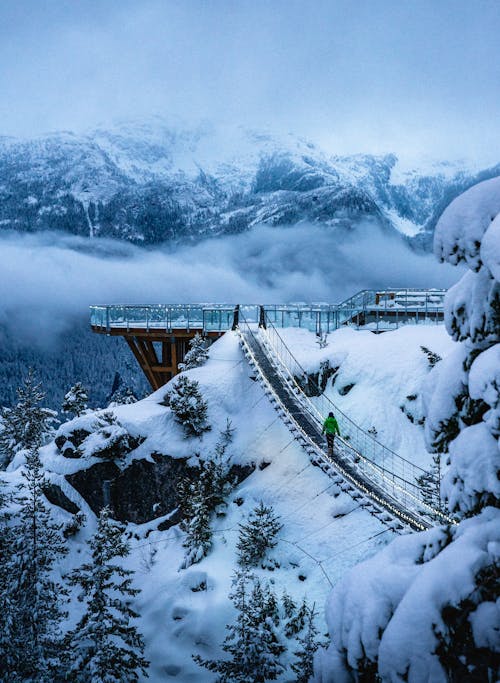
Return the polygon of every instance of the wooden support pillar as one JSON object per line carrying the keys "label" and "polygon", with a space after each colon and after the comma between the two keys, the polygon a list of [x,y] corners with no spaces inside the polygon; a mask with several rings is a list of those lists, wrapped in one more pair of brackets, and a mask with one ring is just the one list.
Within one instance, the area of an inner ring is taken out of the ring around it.
{"label": "wooden support pillar", "polygon": [[[183,330],[170,332],[154,330],[145,330],[135,329],[121,332],[133,354],[140,366],[153,390],[157,390],[179,373],[178,364],[182,362],[189,347],[189,343],[198,331],[194,330],[187,332]],[[221,335],[215,332],[206,336],[213,338]]]}

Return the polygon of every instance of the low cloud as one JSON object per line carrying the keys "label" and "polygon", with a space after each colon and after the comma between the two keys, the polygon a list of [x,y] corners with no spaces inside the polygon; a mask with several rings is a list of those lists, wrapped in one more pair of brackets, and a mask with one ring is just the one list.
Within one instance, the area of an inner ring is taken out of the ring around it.
{"label": "low cloud", "polygon": [[32,343],[47,347],[62,334],[75,315],[84,316],[92,303],[181,303],[204,302],[253,303],[308,302],[317,301],[338,302],[364,288],[401,287],[447,287],[458,279],[458,270],[437,263],[433,256],[413,253],[397,236],[389,235],[373,224],[365,224],[346,235],[321,226],[303,225],[285,228],[258,227],[246,234],[209,240],[196,245],[177,248],[162,246],[152,250],[108,240],[90,240],[48,233],[26,236],[10,234],[0,237],[0,322]]}

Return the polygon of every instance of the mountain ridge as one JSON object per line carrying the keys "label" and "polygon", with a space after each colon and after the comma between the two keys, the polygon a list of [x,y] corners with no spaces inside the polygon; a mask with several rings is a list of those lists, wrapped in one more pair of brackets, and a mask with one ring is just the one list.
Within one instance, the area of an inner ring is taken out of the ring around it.
{"label": "mountain ridge", "polygon": [[403,169],[396,155],[353,154],[349,156],[329,155],[312,143],[290,134],[279,136],[240,127],[218,129],[205,123],[192,128],[173,127],[157,118],[146,122],[126,122],[111,128],[98,128],[81,135],[70,132],[52,133],[28,140],[0,137],[0,230],[27,232],[54,230],[90,237],[105,236],[145,244],[197,241],[206,237],[243,232],[258,224],[283,225],[310,222],[333,228],[350,228],[368,218],[401,235],[412,247],[429,251],[436,219],[451,199],[478,181],[500,174],[500,164],[481,170],[467,168],[465,164],[438,162],[423,171]]}

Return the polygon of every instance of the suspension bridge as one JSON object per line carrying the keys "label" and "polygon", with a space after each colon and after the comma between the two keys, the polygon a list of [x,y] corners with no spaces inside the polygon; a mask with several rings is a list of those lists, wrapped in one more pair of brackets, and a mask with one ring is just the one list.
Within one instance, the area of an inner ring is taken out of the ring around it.
{"label": "suspension bridge", "polygon": [[[444,512],[429,505],[418,481],[424,470],[380,443],[374,436],[362,429],[332,403],[317,386],[311,397],[311,379],[308,378],[308,395],[304,390],[305,372],[281,337],[279,330],[285,327],[303,327],[321,335],[346,325],[381,332],[407,324],[438,322],[443,319],[444,290],[364,290],[341,304],[245,305],[205,304],[191,305],[120,305],[91,307],[91,325],[94,332],[124,336],[154,390],[163,385],[177,372],[177,363],[182,362],[189,340],[197,333],[212,339],[232,329],[238,334],[244,354],[272,403],[284,422],[315,464],[322,468],[339,486],[384,523],[400,533],[405,529],[422,530],[441,523],[454,523]],[[340,426],[342,437],[336,437],[333,456],[328,455],[321,432],[324,417],[330,410],[334,411]]]}

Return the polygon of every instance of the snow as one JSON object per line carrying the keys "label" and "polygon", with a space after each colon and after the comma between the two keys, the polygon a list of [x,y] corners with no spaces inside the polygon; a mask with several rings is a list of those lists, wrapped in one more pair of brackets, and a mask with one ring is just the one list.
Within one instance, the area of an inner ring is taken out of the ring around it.
{"label": "snow", "polygon": [[500,214],[492,221],[485,232],[481,245],[480,254],[481,259],[491,272],[496,281],[500,282]]}
{"label": "snow", "polygon": [[[386,446],[419,466],[429,467],[430,457],[425,448],[423,427],[417,423],[423,415],[422,399],[429,370],[428,361],[420,346],[425,346],[443,357],[453,352],[456,346],[448,337],[443,324],[407,326],[381,334],[348,328],[342,328],[327,336],[327,347],[320,350],[315,334],[300,328],[287,328],[278,331],[297,360],[307,372],[318,371],[320,362],[328,360],[331,368],[339,368],[335,377],[329,380],[324,393],[335,406],[366,431],[375,428],[377,440]],[[352,384],[353,388],[345,396],[340,392]],[[415,423],[410,422],[407,411],[415,418]],[[408,402],[408,396],[416,396],[414,400]]]}
{"label": "snow", "polygon": [[[463,522],[448,535],[448,530],[437,528],[397,539],[376,555],[355,568],[336,586],[329,599],[327,609],[329,629],[335,643],[323,657],[321,683],[339,683],[352,680],[345,670],[345,661],[355,668],[365,656],[372,661],[378,656],[380,674],[383,681],[396,681],[445,683],[448,679],[435,653],[437,642],[436,633],[443,629],[441,610],[447,604],[457,604],[468,596],[474,587],[474,575],[480,568],[498,557],[498,526],[500,522],[500,511],[489,508],[478,517]],[[485,637],[495,637],[491,619],[487,621],[488,628],[476,617],[476,627]],[[493,611],[488,607],[488,617]]]}
{"label": "snow", "polygon": [[442,484],[442,492],[448,502],[449,510],[454,511],[460,509],[463,513],[472,512],[480,499],[487,499],[489,494],[500,498],[500,481],[498,477],[499,443],[484,422],[464,428],[449,446],[451,465]]}
{"label": "snow", "polygon": [[465,261],[471,270],[477,271],[481,264],[480,248],[482,238],[493,220],[500,211],[500,178],[493,178],[473,186],[454,200],[444,211],[436,226],[434,242],[434,252],[438,259],[456,265],[461,261]]}
{"label": "snow", "polygon": [[[197,462],[196,452],[209,458],[228,417],[236,431],[229,449],[232,464],[256,464],[255,470],[229,495],[226,516],[213,518],[213,549],[200,563],[179,571],[185,552],[182,533],[177,525],[163,532],[156,527],[165,517],[142,524],[126,524],[133,551],[123,564],[136,571],[135,585],[142,589],[132,605],[141,615],[138,625],[146,640],[146,658],[151,659],[150,682],[159,683],[168,680],[203,682],[215,679],[193,662],[191,656],[218,657],[226,626],[235,616],[228,595],[235,566],[238,529],[259,502],[272,505],[283,526],[271,555],[281,565],[274,571],[257,569],[257,573],[271,582],[279,598],[284,589],[298,602],[304,595],[321,610],[333,585],[337,598],[330,598],[328,612],[331,629],[340,599],[344,616],[352,615],[344,631],[355,659],[362,647],[375,652],[378,630],[404,603],[403,596],[446,541],[446,533],[438,529],[423,533],[417,543],[412,536],[402,537],[385,549],[382,556],[373,554],[396,537],[394,533],[364,509],[309,460],[272,407],[245,360],[235,333],[228,332],[210,347],[208,363],[185,374],[198,381],[207,406],[212,431],[188,440],[164,401],[169,384],[137,403],[112,407],[112,413],[127,433],[145,440],[116,464],[123,469],[134,459],[150,459],[153,452]],[[442,324],[408,326],[381,335],[345,328],[328,335],[326,348],[320,349],[313,332],[290,328],[280,331],[294,354],[309,372],[317,372],[321,361],[329,360],[332,367],[339,367],[334,384],[330,378],[326,392],[337,405],[365,428],[375,427],[380,440],[414,461],[430,462],[423,445],[423,426],[410,422],[400,408],[408,394],[420,394],[435,371],[460,349],[446,334]],[[80,564],[88,551],[84,545],[95,527],[95,515],[63,478],[100,460],[89,456],[76,459],[62,457],[53,443],[42,449],[42,459],[51,479],[87,514],[88,523],[70,542],[70,552],[60,569],[65,572]],[[102,412],[86,414],[61,426],[58,433],[68,435],[77,427],[90,431]],[[424,346],[446,358],[430,373],[427,357],[419,347]],[[13,484],[19,479],[19,460],[4,477]],[[74,599],[69,619],[70,626],[78,619],[81,607]],[[332,648],[323,654],[328,669],[339,655]],[[369,557],[370,565],[359,564],[359,574],[348,575],[348,570]],[[338,390],[351,382],[356,385],[344,396]],[[58,517],[66,521],[71,516],[55,508]],[[384,579],[382,570],[389,558],[389,576]],[[492,629],[481,632],[484,639],[494,637]],[[321,614],[320,633],[327,629]],[[385,587],[381,593],[375,590],[382,581]],[[341,673],[330,681],[342,682]],[[425,564],[414,564],[420,556]]]}
{"label": "snow", "polygon": [[450,288],[445,298],[445,323],[449,334],[458,341],[469,339],[473,342],[484,340],[490,338],[494,340],[497,334],[497,325],[493,310],[498,296],[498,286],[486,267],[482,267],[478,272],[468,271],[457,284]]}
{"label": "snow", "polygon": [[396,209],[392,208],[393,209],[386,210],[386,214],[392,223],[397,229],[401,233],[409,237],[413,237],[421,231],[422,227],[414,222],[400,215]]}
{"label": "snow", "polygon": [[[228,417],[236,430],[230,447],[231,461],[236,464],[256,463],[257,468],[229,496],[226,516],[213,519],[214,541],[210,554],[199,563],[179,571],[184,555],[183,534],[177,526],[161,532],[156,527],[165,517],[143,524],[127,524],[127,531],[131,534],[132,552],[124,565],[137,571],[135,583],[142,591],[133,606],[141,615],[139,626],[147,642],[146,657],[151,660],[150,680],[154,683],[167,680],[206,681],[215,679],[191,660],[192,654],[198,653],[203,657],[217,657],[225,634],[225,624],[233,619],[233,608],[227,597],[235,564],[238,527],[260,501],[273,506],[283,525],[278,544],[271,554],[281,566],[274,571],[258,570],[262,577],[273,582],[273,589],[280,598],[284,588],[298,602],[306,595],[309,603],[321,608],[331,587],[350,568],[393,538],[394,533],[361,507],[311,463],[270,404],[260,385],[252,379],[252,372],[242,354],[236,334],[228,332],[210,347],[208,363],[185,374],[200,382],[212,430],[199,438],[186,439],[182,427],[176,423],[170,410],[163,402],[168,385],[135,404],[115,406],[111,412],[131,435],[146,437],[139,447],[115,463],[123,469],[134,459],[149,458],[154,451],[176,458],[187,457],[196,462],[196,451],[209,458]],[[64,458],[52,443],[42,449],[42,459],[51,479],[87,514],[88,523],[71,541],[71,551],[60,570],[67,571],[82,562],[87,552],[84,543],[95,528],[95,516],[63,477],[100,460],[92,457]],[[59,434],[69,435],[76,428],[92,430],[102,411],[75,418],[59,429]],[[71,607],[70,624],[74,626],[81,609],[76,599]],[[18,480],[19,468],[5,474],[12,483]],[[60,519],[67,522],[71,515],[57,510]],[[321,613],[320,632],[326,629]],[[310,335],[310,341],[314,347],[314,335]]]}

